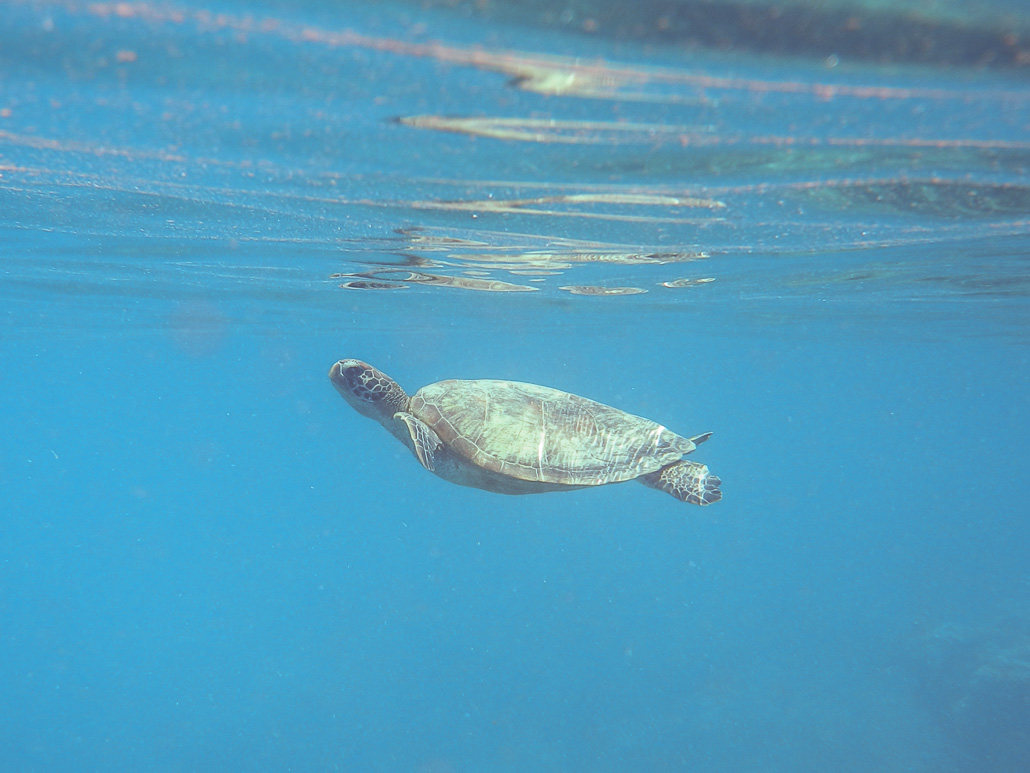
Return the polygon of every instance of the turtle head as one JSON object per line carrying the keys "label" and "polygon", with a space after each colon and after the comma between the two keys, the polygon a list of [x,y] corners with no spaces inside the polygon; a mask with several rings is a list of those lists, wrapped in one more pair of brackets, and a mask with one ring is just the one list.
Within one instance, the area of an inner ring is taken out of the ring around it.
{"label": "turtle head", "polygon": [[381,371],[362,361],[354,359],[343,359],[334,364],[330,370],[329,377],[334,387],[349,404],[360,413],[381,423],[393,432],[393,415],[399,411],[408,411],[408,396],[400,385]]}

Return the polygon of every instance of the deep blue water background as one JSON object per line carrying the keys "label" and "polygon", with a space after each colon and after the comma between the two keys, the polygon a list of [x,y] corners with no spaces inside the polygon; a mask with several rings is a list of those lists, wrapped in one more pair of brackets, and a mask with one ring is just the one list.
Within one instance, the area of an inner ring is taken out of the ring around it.
{"label": "deep blue water background", "polygon": [[[1019,712],[1030,705],[1028,521],[1030,400],[1026,230],[1018,212],[931,217],[825,210],[810,230],[746,200],[709,234],[724,250],[699,268],[575,267],[565,283],[647,284],[688,274],[717,277],[691,294],[596,298],[565,295],[551,283],[538,293],[484,294],[430,287],[380,293],[340,290],[330,272],[359,271],[404,251],[393,229],[425,225],[474,239],[477,225],[467,212],[422,212],[405,201],[477,195],[485,180],[650,181],[650,170],[629,173],[649,149],[570,149],[575,164],[548,166],[562,148],[408,131],[384,119],[404,112],[479,112],[494,99],[514,116],[563,109],[570,103],[511,90],[497,73],[373,50],[309,49],[289,34],[257,44],[229,25],[154,22],[152,5],[107,12],[7,3],[3,140],[0,412],[0,770],[489,770],[924,771],[1015,770],[1029,757]],[[424,472],[405,449],[338,399],[325,374],[338,357],[366,358],[412,390],[441,378],[507,378],[547,384],[653,418],[684,434],[715,433],[695,455],[723,479],[724,501],[697,509],[632,483],[560,495],[508,497],[452,486]],[[289,23],[545,52],[700,67],[709,55],[593,39],[387,3],[253,11],[294,15]],[[1010,120],[981,121],[976,102],[943,100],[914,136],[1025,143],[1026,73],[901,71],[906,83],[979,90],[1012,106]],[[677,248],[706,247],[706,225],[483,214],[479,226],[497,234],[539,233]],[[713,68],[744,78],[826,78],[823,68],[715,53]],[[817,184],[855,171],[711,170],[706,184],[756,192],[763,177]],[[1019,187],[1022,159],[959,168],[953,178]],[[111,52],[132,49],[150,76],[118,75]],[[889,159],[848,161],[877,179],[906,175]],[[352,84],[318,114],[320,77]],[[660,124],[671,107],[631,99],[622,106]],[[898,84],[898,70],[856,69],[841,78]],[[609,102],[585,100],[567,108],[595,121],[612,115]],[[663,185],[701,183],[671,166],[655,172]],[[834,108],[821,108],[806,130],[833,132]],[[176,49],[174,70],[144,55]],[[902,133],[904,114],[870,132]],[[942,160],[907,159],[928,176]],[[418,87],[441,80],[438,100]],[[422,177],[406,178],[403,151]]]}

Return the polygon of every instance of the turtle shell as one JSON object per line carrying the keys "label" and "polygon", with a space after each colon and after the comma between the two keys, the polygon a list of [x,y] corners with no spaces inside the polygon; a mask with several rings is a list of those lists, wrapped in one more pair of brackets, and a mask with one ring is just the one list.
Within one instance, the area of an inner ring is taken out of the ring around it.
{"label": "turtle shell", "polygon": [[472,464],[499,475],[526,481],[585,486],[625,481],[659,469],[695,449],[694,443],[654,422],[573,394],[532,384],[498,380],[446,380],[422,388],[411,398],[410,411],[432,428],[445,446]]}

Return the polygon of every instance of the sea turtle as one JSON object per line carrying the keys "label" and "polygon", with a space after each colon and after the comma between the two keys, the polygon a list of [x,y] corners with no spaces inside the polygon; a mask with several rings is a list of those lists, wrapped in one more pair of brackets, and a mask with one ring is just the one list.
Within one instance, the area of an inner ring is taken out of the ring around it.
{"label": "sea turtle", "polygon": [[687,439],[656,423],[573,394],[533,384],[499,380],[447,380],[428,385],[409,397],[400,385],[375,367],[356,359],[340,359],[329,371],[330,381],[345,400],[362,415],[376,420],[407,446],[426,469],[451,482],[505,494],[523,494],[574,489],[636,479],[686,502],[705,506],[721,499],[720,481],[705,465],[681,459],[710,437],[710,432]]}

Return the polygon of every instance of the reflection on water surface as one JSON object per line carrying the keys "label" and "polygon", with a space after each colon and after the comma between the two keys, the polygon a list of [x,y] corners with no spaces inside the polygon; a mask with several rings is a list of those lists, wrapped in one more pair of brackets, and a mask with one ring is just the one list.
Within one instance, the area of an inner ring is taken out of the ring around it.
{"label": "reflection on water surface", "polygon": [[[407,4],[383,4],[337,17],[303,5],[294,8],[157,4],[8,3],[12,25],[22,32],[3,56],[12,77],[0,123],[2,228],[47,235],[10,264],[8,293],[42,286],[67,293],[153,294],[156,286],[220,280],[256,297],[308,297],[309,308],[332,307],[330,290],[447,289],[603,298],[647,291],[648,302],[699,304],[760,295],[788,300],[815,280],[830,300],[857,301],[889,275],[893,298],[922,297],[928,284],[967,300],[981,242],[1004,244],[1015,252],[976,271],[977,297],[1019,294],[1028,221],[1025,20],[1004,10],[967,17],[959,6],[932,16],[922,8],[749,3],[644,3],[627,19],[618,6],[582,1],[559,4],[504,3],[446,6],[417,19]],[[494,27],[489,42],[476,38],[477,23],[520,15],[512,27]],[[789,44],[797,59],[774,59],[772,40]],[[951,67],[930,73],[916,65],[944,61]],[[893,271],[881,271],[884,249],[892,250]],[[865,282],[818,280],[837,275],[867,277]],[[697,273],[672,265],[705,260]],[[70,262],[63,255],[68,243],[82,245]],[[584,36],[553,37],[577,26]]]}

